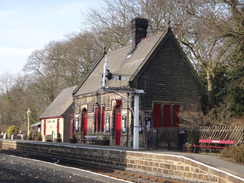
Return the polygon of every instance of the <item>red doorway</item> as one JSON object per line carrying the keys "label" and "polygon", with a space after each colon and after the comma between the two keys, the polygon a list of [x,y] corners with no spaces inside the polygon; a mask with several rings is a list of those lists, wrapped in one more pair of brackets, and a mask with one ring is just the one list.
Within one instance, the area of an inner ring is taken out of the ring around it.
{"label": "red doorway", "polygon": [[[83,135],[82,133],[83,137],[81,138],[85,139],[85,137],[87,134],[87,110],[85,109],[83,109],[82,114],[82,125]],[[86,141],[83,142],[86,143]]]}
{"label": "red doorway", "polygon": [[115,145],[118,145],[118,147],[121,143],[121,100],[116,100],[116,105],[114,109],[115,113]]}
{"label": "red doorway", "polygon": [[116,116],[116,145],[120,145],[121,135],[121,113],[117,113]]}

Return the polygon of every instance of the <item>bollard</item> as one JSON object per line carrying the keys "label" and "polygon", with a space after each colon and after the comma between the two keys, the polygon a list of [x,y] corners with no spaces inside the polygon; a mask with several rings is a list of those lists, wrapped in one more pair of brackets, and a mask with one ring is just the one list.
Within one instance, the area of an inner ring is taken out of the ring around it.
{"label": "bollard", "polygon": [[183,151],[183,146],[186,142],[186,136],[187,132],[185,130],[182,130],[178,131],[178,149],[179,151]]}
{"label": "bollard", "polygon": [[152,133],[152,149],[157,149],[157,131],[155,128]]}

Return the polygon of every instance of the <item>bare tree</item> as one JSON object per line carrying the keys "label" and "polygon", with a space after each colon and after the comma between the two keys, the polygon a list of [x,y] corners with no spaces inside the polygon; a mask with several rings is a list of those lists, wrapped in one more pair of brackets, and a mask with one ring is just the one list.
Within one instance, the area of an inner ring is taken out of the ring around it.
{"label": "bare tree", "polygon": [[174,0],[169,1],[163,0],[114,0],[112,1],[104,1],[104,5],[100,11],[92,10],[87,17],[86,24],[89,24],[92,30],[105,37],[101,42],[105,43],[109,48],[114,49],[120,46],[126,45],[130,40],[130,20],[136,16],[144,17],[149,19],[149,28],[148,32],[152,35],[164,30],[169,26],[172,28],[188,57],[193,64],[196,70],[204,73],[206,83],[206,88],[208,96],[208,102],[209,106],[213,106],[214,102],[213,98],[214,82],[216,74],[221,67],[229,66],[232,55],[237,53],[242,55],[243,51],[243,13],[244,7],[240,0],[186,0],[182,1]]}

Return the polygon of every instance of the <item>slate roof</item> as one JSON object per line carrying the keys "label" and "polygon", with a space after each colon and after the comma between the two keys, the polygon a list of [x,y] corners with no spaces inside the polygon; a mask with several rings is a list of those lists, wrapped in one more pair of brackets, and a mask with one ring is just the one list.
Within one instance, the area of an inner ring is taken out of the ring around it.
{"label": "slate roof", "polygon": [[73,102],[73,100],[72,93],[77,86],[72,86],[74,87],[67,88],[62,90],[58,96],[55,99],[48,107],[44,112],[39,118],[39,119],[43,119],[47,118],[56,117],[62,116],[65,112],[70,106]]}
{"label": "slate roof", "polygon": [[[158,47],[159,44],[163,42],[167,35],[171,35],[174,37],[172,30],[169,28],[165,30],[165,31],[153,36],[142,39],[134,51],[130,54],[131,49],[130,45],[108,53],[107,56],[107,62],[108,68],[112,74],[118,75],[122,75],[126,77],[126,80],[115,80],[113,79],[108,81],[107,87],[118,87],[129,88],[129,81],[132,81],[136,75],[147,61],[153,53]],[[102,75],[105,59],[104,55],[94,66],[90,72],[80,85],[74,90],[73,95],[79,95],[96,92],[102,85]],[[189,63],[186,65],[190,66],[192,71],[196,75],[195,71]],[[175,40],[183,54],[185,55],[183,52],[176,39]]]}

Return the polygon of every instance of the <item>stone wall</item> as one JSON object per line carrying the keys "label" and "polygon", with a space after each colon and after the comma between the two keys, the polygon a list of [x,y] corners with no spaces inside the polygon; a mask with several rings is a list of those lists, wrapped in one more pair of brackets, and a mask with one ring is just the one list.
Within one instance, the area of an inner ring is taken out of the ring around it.
{"label": "stone wall", "polygon": [[86,147],[64,144],[51,144],[39,142],[14,141],[6,140],[2,140],[0,143],[0,150],[9,150],[21,152],[26,153],[33,153],[45,156],[65,158],[96,165],[102,165],[107,167],[120,169],[127,170],[169,178],[188,181],[195,182],[221,182],[225,183],[230,182],[240,183],[243,182],[243,179],[226,172],[213,168],[201,163],[182,156],[164,154],[152,153],[137,151],[131,151],[99,148],[95,146],[94,147]]}

